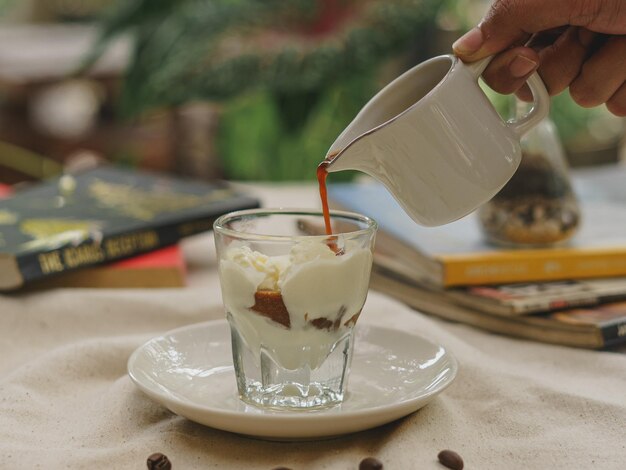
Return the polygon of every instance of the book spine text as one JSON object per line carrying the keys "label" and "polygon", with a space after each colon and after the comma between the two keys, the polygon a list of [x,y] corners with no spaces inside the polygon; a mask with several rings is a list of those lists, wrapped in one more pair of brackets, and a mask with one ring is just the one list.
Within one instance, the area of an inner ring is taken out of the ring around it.
{"label": "book spine text", "polygon": [[213,219],[164,226],[146,230],[146,229],[128,233],[113,235],[100,240],[89,240],[77,245],[64,246],[50,251],[24,254],[16,259],[24,282],[25,283],[63,272],[125,258],[144,253],[178,242],[181,238],[208,230],[212,227]]}

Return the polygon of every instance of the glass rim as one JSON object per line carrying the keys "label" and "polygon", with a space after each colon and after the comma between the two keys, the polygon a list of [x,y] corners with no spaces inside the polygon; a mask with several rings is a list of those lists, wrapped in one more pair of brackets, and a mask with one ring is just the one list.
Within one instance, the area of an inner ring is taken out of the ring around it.
{"label": "glass rim", "polygon": [[[225,227],[225,222],[231,219],[240,218],[248,216],[268,216],[272,215],[311,216],[317,216],[323,218],[323,213],[321,209],[293,208],[260,208],[240,210],[224,214],[214,221],[213,227],[214,233],[218,233],[230,236],[236,238],[244,238],[248,240],[276,241],[311,240],[325,240],[330,236],[326,234],[314,235],[276,235],[255,233],[235,230]],[[370,217],[354,212],[339,210],[330,210],[331,221],[333,218],[343,218],[364,223],[368,226],[364,228],[350,231],[343,231],[339,233],[334,233],[329,237],[338,236],[346,236],[353,237],[377,231],[378,225],[376,221]]]}

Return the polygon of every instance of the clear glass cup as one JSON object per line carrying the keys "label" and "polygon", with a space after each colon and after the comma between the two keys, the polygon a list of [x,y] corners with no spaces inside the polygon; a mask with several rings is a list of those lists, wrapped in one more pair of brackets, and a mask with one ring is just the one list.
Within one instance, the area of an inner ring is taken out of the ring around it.
{"label": "clear glass cup", "polygon": [[331,211],[333,236],[325,236],[323,217],[320,211],[273,209],[256,209],[236,212],[222,216],[214,224],[215,241],[218,255],[218,267],[224,305],[231,330],[233,359],[240,399],[250,404],[273,409],[304,409],[325,408],[341,403],[345,396],[353,348],[353,330],[367,296],[377,224],[370,218],[349,212]]}

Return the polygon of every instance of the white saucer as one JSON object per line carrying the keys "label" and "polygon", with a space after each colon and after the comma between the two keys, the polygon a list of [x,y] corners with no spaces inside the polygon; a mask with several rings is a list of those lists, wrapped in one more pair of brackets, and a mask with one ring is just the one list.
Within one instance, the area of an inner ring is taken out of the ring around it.
{"label": "white saucer", "polygon": [[149,341],[135,351],[128,361],[129,376],[143,392],[175,413],[194,421],[211,427],[231,432],[272,439],[309,439],[334,436],[364,430],[387,423],[407,415],[424,406],[452,382],[457,372],[457,363],[453,356],[442,347],[419,337],[401,331],[365,325],[357,325],[355,348],[348,386],[349,394],[342,405],[330,409],[315,411],[273,411],[260,409],[243,403],[237,395],[231,352],[229,326],[224,319],[179,328]]}

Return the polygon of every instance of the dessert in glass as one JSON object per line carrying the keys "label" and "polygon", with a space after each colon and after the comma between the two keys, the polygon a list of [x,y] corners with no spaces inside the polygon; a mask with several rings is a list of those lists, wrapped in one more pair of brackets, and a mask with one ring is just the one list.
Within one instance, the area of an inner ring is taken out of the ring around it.
{"label": "dessert in glass", "polygon": [[231,213],[219,218],[214,226],[223,301],[231,330],[233,358],[240,398],[247,403],[266,408],[283,409],[307,409],[324,408],[340,404],[345,397],[354,339],[354,327],[366,299],[372,262],[372,253],[377,225],[372,219],[351,212],[331,211],[333,235],[317,235],[319,227],[324,227],[323,213],[313,210],[255,209]]}

